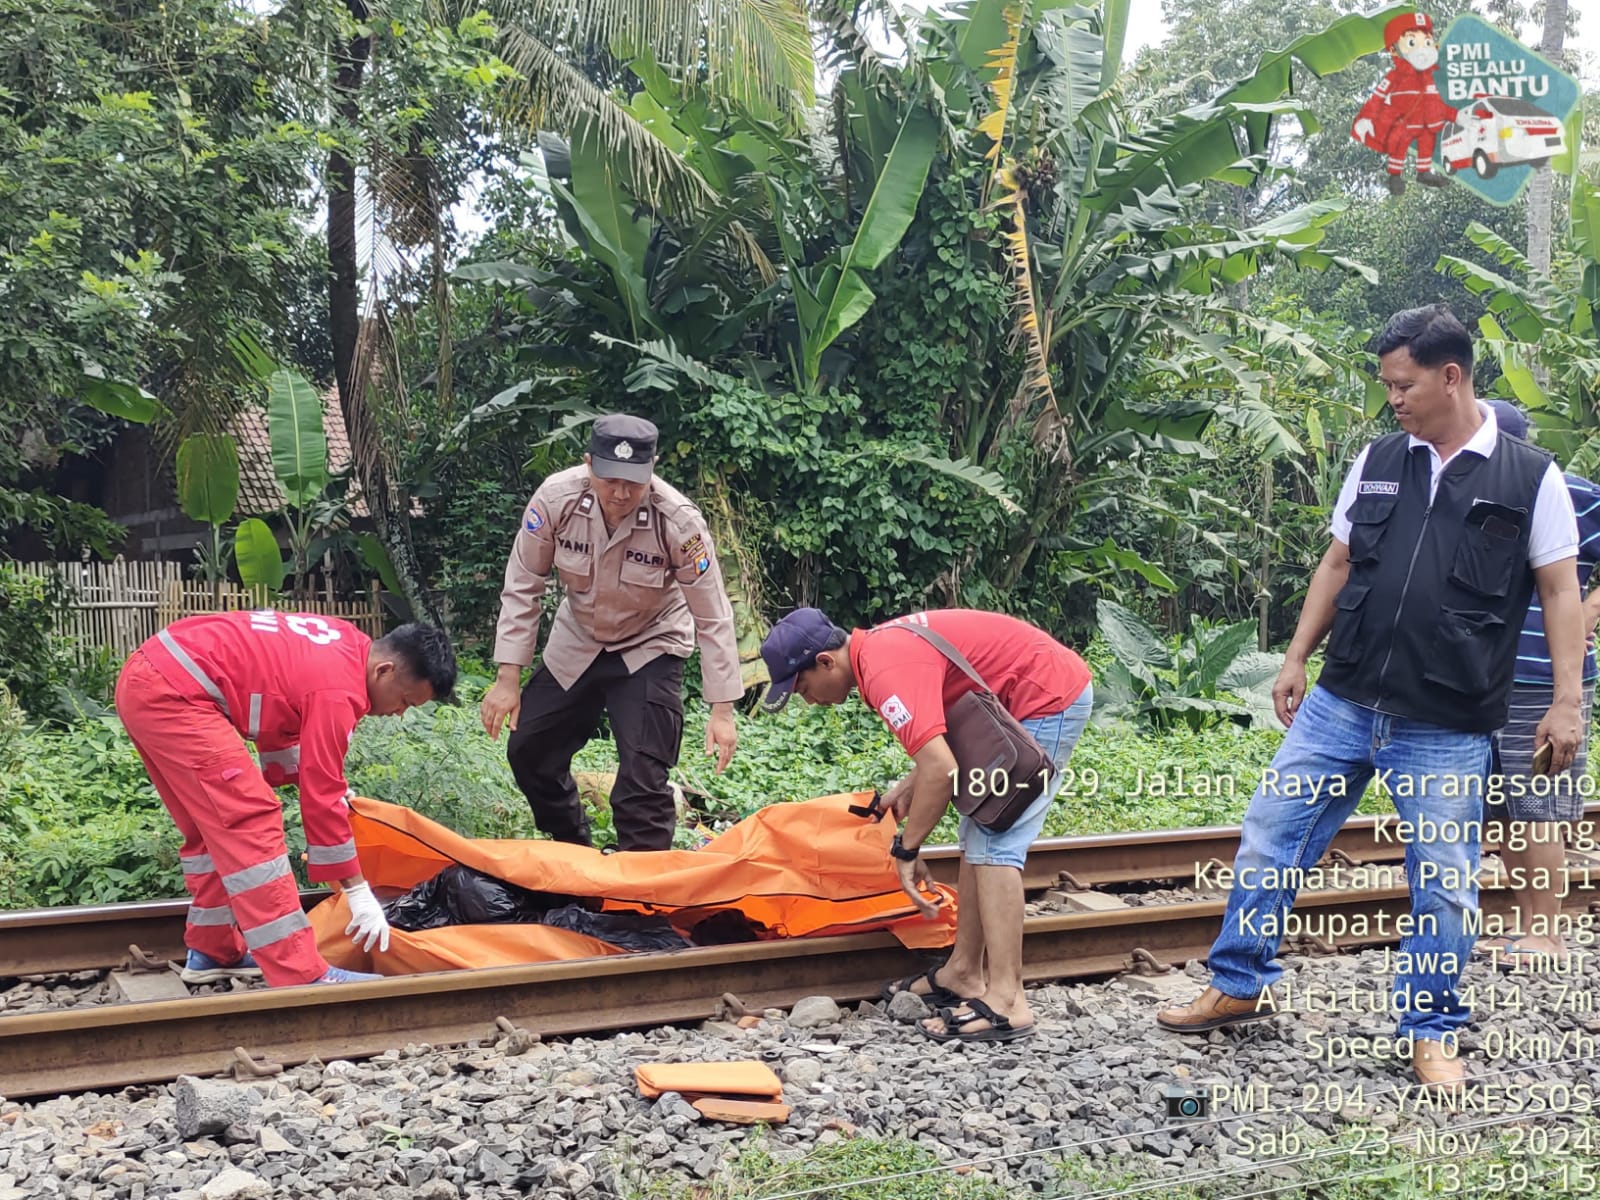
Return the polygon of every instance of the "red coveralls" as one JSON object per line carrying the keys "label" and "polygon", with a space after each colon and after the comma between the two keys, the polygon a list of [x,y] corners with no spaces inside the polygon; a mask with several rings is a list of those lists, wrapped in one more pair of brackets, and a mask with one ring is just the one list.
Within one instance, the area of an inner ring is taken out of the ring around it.
{"label": "red coveralls", "polygon": [[[180,620],[143,644],[127,661],[116,684],[115,706],[183,840],[181,864],[190,897],[185,944],[221,963],[234,963],[249,949],[272,987],[309,983],[327,971],[301,906],[286,849],[280,804],[271,787],[298,781],[311,880],[345,879],[360,872],[348,815],[343,763],[356,722],[369,711],[365,672],[370,639],[354,626],[330,617],[269,611],[205,614]],[[240,737],[255,742],[262,765],[258,771]]]}
{"label": "red coveralls", "polygon": [[1431,161],[1438,131],[1448,122],[1456,119],[1456,111],[1443,101],[1433,80],[1433,68],[1421,72],[1402,59],[1396,58],[1392,69],[1358,113],[1356,123],[1364,119],[1372,121],[1374,132],[1362,141],[1371,149],[1387,155],[1387,173],[1397,176],[1403,172],[1408,148],[1416,143],[1416,170],[1419,175],[1431,173]]}

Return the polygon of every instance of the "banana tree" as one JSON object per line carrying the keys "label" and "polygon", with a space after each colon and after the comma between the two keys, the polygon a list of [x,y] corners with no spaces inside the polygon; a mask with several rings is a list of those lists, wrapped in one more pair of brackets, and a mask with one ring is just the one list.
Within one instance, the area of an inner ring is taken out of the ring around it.
{"label": "banana tree", "polygon": [[[1299,444],[1260,396],[1261,378],[1242,365],[1217,330],[1218,292],[1275,261],[1298,269],[1368,271],[1319,247],[1342,202],[1320,202],[1241,230],[1194,224],[1185,204],[1205,182],[1246,183],[1268,168],[1263,156],[1273,121],[1292,115],[1310,129],[1316,121],[1291,95],[1295,67],[1322,75],[1382,46],[1382,16],[1340,18],[1324,31],[1264,57],[1251,77],[1223,88],[1217,99],[1147,128],[1134,126],[1116,86],[1131,0],[1105,0],[1093,11],[1046,1],[1025,6],[1005,0],[976,0],[926,17],[915,45],[927,71],[937,75],[951,120],[963,127],[969,154],[982,155],[989,175],[979,202],[1001,217],[1001,256],[1015,296],[1010,338],[1024,350],[1008,382],[976,405],[968,397],[946,417],[980,464],[1016,458],[1019,433],[1030,445],[1032,489],[995,581],[1002,589],[1016,585],[1040,543],[1080,499],[1083,485],[1132,455],[1159,449],[1196,453],[1201,433],[1214,422],[1233,425],[1271,454],[1296,453]],[[1227,385],[1169,397],[1138,395],[1153,363],[1160,374],[1225,377]]]}
{"label": "banana tree", "polygon": [[[819,263],[808,264],[799,258],[797,240],[785,226],[781,205],[774,205],[800,329],[802,385],[808,389],[817,388],[823,352],[863,317],[876,298],[865,277],[882,265],[900,243],[915,214],[939,143],[939,126],[934,117],[917,103],[907,104],[850,242],[828,253]],[[890,103],[882,93],[868,90],[859,93],[874,107]]]}
{"label": "banana tree", "polygon": [[1496,270],[1459,256],[1441,255],[1436,268],[1461,282],[1471,293],[1487,298],[1488,312],[1478,320],[1482,343],[1501,370],[1492,394],[1515,401],[1529,410],[1541,444],[1553,450],[1568,468],[1591,479],[1600,468],[1600,327],[1596,321],[1596,305],[1600,300],[1600,187],[1581,179],[1573,187],[1567,254],[1558,256],[1550,279],[1534,272],[1524,254],[1486,227],[1473,222],[1465,232],[1476,248],[1503,270]]}
{"label": "banana tree", "polygon": [[239,463],[235,438],[226,434],[193,434],[180,444],[176,458],[177,489],[181,508],[191,519],[205,522],[211,526],[210,549],[196,552],[202,576],[215,593],[226,579],[228,555],[221,540],[221,528],[233,515],[239,491]]}
{"label": "banana tree", "polygon": [[[287,528],[296,601],[309,595],[309,549],[319,526],[315,504],[328,484],[327,449],[322,400],[314,386],[296,371],[278,368],[267,379],[267,420],[273,470],[286,501],[281,514]],[[282,587],[286,569],[275,537],[266,522],[254,517],[241,523],[235,533],[235,558],[243,583],[275,590]]]}
{"label": "banana tree", "polygon": [[110,378],[98,363],[86,359],[81,362],[79,399],[102,412],[138,424],[149,424],[165,411],[159,401],[136,383]]}

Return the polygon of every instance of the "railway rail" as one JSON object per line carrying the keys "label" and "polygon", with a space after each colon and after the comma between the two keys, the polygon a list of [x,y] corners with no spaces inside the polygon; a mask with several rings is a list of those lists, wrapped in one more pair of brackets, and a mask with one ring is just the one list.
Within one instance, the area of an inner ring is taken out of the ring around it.
{"label": "railway rail", "polygon": [[[183,925],[189,903],[186,899],[99,906],[84,906],[0,912],[0,977],[60,974],[114,967],[128,957],[131,944],[159,959],[183,954]],[[1193,878],[1196,867],[1214,861],[1230,865],[1239,847],[1240,829],[1236,825],[1044,839],[1031,847],[1024,873],[1024,887],[1033,892],[1060,887],[1079,891],[1114,884]],[[1351,819],[1335,838],[1327,857],[1348,863],[1378,864],[1403,862],[1404,848],[1388,835],[1394,818],[1363,816]],[[936,881],[955,884],[959,854],[955,847],[931,847],[925,856]],[[325,891],[303,891],[302,902],[307,909],[328,896]],[[1586,818],[1600,823],[1600,804],[1587,806]],[[1486,842],[1484,852],[1493,853],[1499,846]]]}
{"label": "railway rail", "polygon": [[[287,1066],[311,1059],[359,1058],[414,1041],[449,1045],[499,1036],[503,1030],[521,1028],[548,1037],[711,1019],[729,993],[754,1012],[821,992],[844,1002],[875,997],[885,979],[909,972],[925,960],[886,933],[870,933],[411,976],[333,988],[281,989],[0,1017],[0,1094],[11,1098],[110,1088],[226,1070],[242,1049],[254,1060]],[[1204,956],[1219,929],[1225,901],[1197,901],[1032,917],[1025,924],[1026,978],[1031,982],[1100,976],[1131,969],[1154,970]],[[134,942],[153,955],[180,952],[183,901],[0,915],[0,975],[38,973],[42,962],[61,972],[113,965]],[[1051,840],[1033,849],[1027,881],[1031,887],[1192,878],[1196,863],[1231,862],[1240,831],[1225,828]],[[1325,952],[1395,942],[1395,918],[1409,910],[1405,887],[1303,892],[1294,910],[1309,917],[1345,919],[1352,931],[1322,944],[1299,943],[1299,949]],[[1336,849],[1354,863],[1393,861],[1404,851],[1376,835],[1371,818],[1348,825]],[[1589,919],[1600,910],[1600,888],[1575,887],[1565,900],[1567,912]],[[1513,899],[1503,887],[1484,886],[1480,903],[1486,915],[1506,913]],[[954,850],[935,854],[936,872],[954,873]]]}

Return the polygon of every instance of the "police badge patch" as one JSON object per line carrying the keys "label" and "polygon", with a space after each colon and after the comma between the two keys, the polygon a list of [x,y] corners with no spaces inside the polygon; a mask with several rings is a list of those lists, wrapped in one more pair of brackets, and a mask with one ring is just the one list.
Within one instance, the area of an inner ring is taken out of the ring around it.
{"label": "police badge patch", "polygon": [[544,519],[537,509],[531,505],[526,512],[524,525],[525,531],[531,534],[537,533],[543,527]]}

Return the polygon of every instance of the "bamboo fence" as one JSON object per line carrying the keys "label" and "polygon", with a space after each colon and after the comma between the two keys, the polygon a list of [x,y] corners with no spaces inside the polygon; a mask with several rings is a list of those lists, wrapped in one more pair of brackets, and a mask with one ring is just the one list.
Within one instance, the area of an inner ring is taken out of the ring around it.
{"label": "bamboo fence", "polygon": [[123,658],[165,626],[184,617],[201,613],[274,607],[284,611],[305,611],[344,619],[375,638],[383,634],[385,621],[379,585],[373,582],[367,594],[355,599],[335,597],[328,591],[300,601],[230,584],[218,587],[183,578],[181,565],[175,562],[121,561],[114,562],[10,563],[11,567],[32,578],[61,577],[70,592],[65,618],[58,631],[73,639],[79,657],[89,657],[102,647]]}

